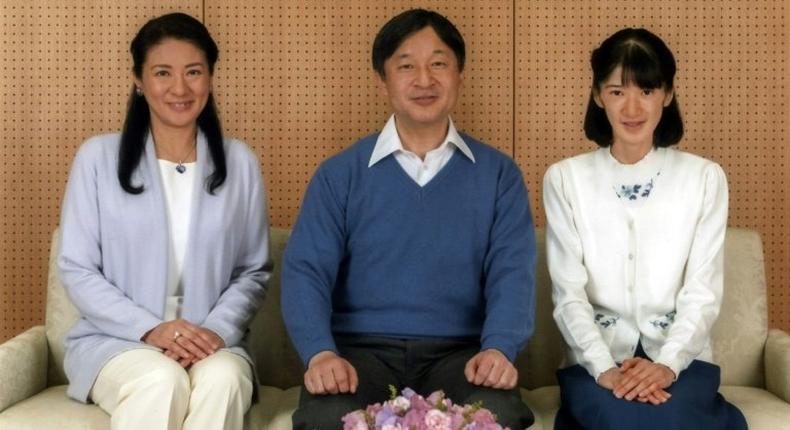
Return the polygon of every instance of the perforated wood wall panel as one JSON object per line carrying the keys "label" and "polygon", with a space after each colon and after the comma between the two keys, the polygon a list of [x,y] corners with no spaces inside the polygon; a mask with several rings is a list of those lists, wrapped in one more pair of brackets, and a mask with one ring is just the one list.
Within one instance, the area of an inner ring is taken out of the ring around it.
{"label": "perforated wood wall panel", "polygon": [[270,196],[269,200],[272,224],[288,227],[294,220],[306,185],[315,169],[323,159],[382,127],[388,116],[387,100],[379,95],[370,59],[370,49],[376,33],[388,19],[403,10],[420,5],[439,11],[449,17],[466,37],[469,66],[466,70],[466,84],[454,119],[460,128],[512,154],[512,1],[390,1],[298,2],[282,1],[256,5],[248,1],[208,0],[206,4],[206,24],[218,36],[222,56],[216,77],[216,86],[227,133],[243,139],[260,154]]}
{"label": "perforated wood wall panel", "polygon": [[[678,65],[677,92],[687,132],[678,147],[719,162],[727,173],[730,191],[730,225],[757,229],[764,240],[771,325],[790,330],[790,210],[790,201],[786,191],[790,183],[790,134],[788,118],[788,40],[789,4],[782,1],[722,1],[718,0],[676,1],[633,1],[516,1],[515,73],[516,141],[515,157],[524,172],[533,193],[533,206],[541,208],[540,189],[545,168],[559,159],[596,148],[595,144],[585,140],[582,124],[590,89],[591,76],[589,58],[592,50],[611,34],[624,27],[645,27],[662,37],[676,56]],[[545,223],[540,209],[536,214],[538,225]]]}
{"label": "perforated wood wall panel", "polygon": [[32,326],[43,322],[45,306],[47,263],[51,232],[58,223],[63,190],[74,153],[85,137],[120,129],[131,84],[131,62],[127,47],[137,29],[150,18],[170,10],[180,9],[201,18],[201,0],[167,2],[130,0],[97,2],[2,0],[0,4],[0,126],[0,148],[0,264],[0,340],[4,340]]}
{"label": "perforated wood wall panel", "polygon": [[790,113],[787,109],[790,9],[782,0],[736,1],[482,1],[242,1],[198,0],[169,2],[137,1],[34,1],[4,0],[0,3],[0,120],[2,144],[0,186],[0,342],[43,320],[49,237],[58,220],[63,189],[74,152],[87,136],[120,129],[130,84],[128,42],[146,19],[177,8],[203,18],[222,50],[214,84],[226,134],[244,139],[259,154],[267,183],[272,224],[288,227],[294,221],[307,181],[323,159],[382,126],[388,111],[387,102],[378,95],[369,58],[373,36],[388,18],[407,7],[422,6],[438,10],[452,19],[466,38],[468,56],[465,87],[454,118],[458,127],[514,156],[525,173],[538,226],[544,224],[540,193],[543,172],[552,161],[595,147],[584,140],[580,124],[589,89],[589,51],[613,31],[625,25],[648,27],[665,38],[679,60],[678,92],[689,132],[680,147],[720,162],[729,175],[731,198],[730,224],[759,230],[765,242],[772,326],[790,330],[790,198],[784,197],[790,182]]}

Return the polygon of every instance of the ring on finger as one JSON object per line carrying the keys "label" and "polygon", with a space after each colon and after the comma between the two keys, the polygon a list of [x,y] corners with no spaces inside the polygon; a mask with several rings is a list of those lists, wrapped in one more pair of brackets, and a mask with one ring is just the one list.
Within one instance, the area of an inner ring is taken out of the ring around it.
{"label": "ring on finger", "polygon": [[174,332],[173,341],[176,341],[181,335],[182,337],[182,333],[181,333],[177,330]]}

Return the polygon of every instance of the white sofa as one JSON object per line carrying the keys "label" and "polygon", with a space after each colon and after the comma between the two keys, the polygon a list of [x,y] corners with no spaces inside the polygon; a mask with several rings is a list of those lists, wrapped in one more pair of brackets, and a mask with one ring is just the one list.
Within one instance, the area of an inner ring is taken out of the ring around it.
{"label": "white sofa", "polygon": [[[790,335],[778,330],[768,330],[764,265],[761,241],[756,232],[730,228],[727,233],[725,256],[725,298],[719,320],[714,331],[714,355],[722,370],[722,394],[743,411],[751,429],[774,430],[790,427]],[[109,429],[109,417],[95,405],[84,405],[66,398],[65,391],[67,382],[62,369],[64,335],[77,317],[77,313],[66,296],[54,267],[55,233],[50,260],[46,324],[35,327],[0,345],[0,430],[29,430]],[[245,428],[250,429],[291,429],[290,417],[298,402],[302,368],[286,334],[280,313],[279,264],[288,235],[288,230],[272,229],[272,251],[276,267],[265,303],[251,327],[251,350],[260,375],[259,400],[248,413]],[[559,390],[556,384],[555,371],[561,360],[563,343],[551,316],[550,284],[545,264],[543,232],[538,230],[538,258],[536,331],[527,348],[517,359],[523,398],[536,414],[536,423],[530,429],[552,429],[559,402]]]}

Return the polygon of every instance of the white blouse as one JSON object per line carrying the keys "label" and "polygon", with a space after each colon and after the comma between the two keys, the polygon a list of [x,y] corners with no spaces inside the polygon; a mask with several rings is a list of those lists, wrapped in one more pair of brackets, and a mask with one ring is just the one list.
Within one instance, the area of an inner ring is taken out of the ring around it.
{"label": "white blouse", "polygon": [[191,216],[191,206],[195,177],[196,163],[182,163],[186,170],[182,173],[176,171],[177,164],[170,161],[159,159],[159,165],[166,202],[167,216],[169,231],[169,256],[166,303],[163,321],[169,321],[181,317],[181,310],[183,302],[183,289],[182,280],[184,260],[187,249],[189,225]]}
{"label": "white blouse", "polygon": [[650,358],[669,367],[678,375],[695,359],[713,361],[709,335],[720,309],[723,284],[723,247],[727,221],[728,195],[726,178],[721,166],[697,156],[672,149],[658,148],[634,165],[621,165],[611,155],[608,148],[601,149],[560,161],[549,168],[544,179],[544,204],[547,220],[547,258],[553,286],[554,318],[569,347],[566,365],[581,364],[594,378],[633,355],[639,341]]}

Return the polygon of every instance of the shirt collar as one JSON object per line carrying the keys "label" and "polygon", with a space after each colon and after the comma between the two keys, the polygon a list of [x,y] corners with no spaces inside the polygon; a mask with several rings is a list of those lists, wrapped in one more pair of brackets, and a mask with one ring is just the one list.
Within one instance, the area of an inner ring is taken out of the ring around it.
{"label": "shirt collar", "polygon": [[[378,137],[370,159],[368,167],[371,167],[394,152],[405,150],[397,132],[395,117],[393,113],[390,117]],[[474,163],[475,159],[471,150],[457,131],[451,118],[449,118],[448,132],[442,144],[451,143],[463,153],[468,158]]]}

